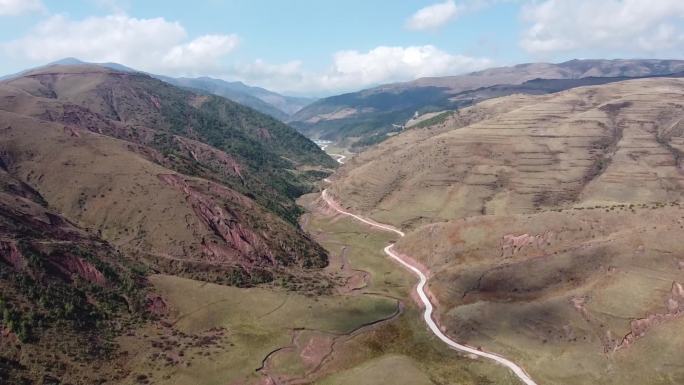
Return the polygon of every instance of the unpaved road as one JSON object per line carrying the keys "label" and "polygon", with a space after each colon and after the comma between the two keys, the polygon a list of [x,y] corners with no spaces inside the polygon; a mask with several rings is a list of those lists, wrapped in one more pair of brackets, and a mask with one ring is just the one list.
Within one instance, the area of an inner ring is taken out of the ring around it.
{"label": "unpaved road", "polygon": [[336,161],[341,164],[344,164],[344,160],[346,157],[345,155],[339,154],[335,154],[331,153],[328,155],[336,157]]}
{"label": "unpaved road", "polygon": [[[469,346],[460,344],[453,340],[443,333],[435,321],[432,316],[434,308],[426,292],[427,277],[420,269],[406,261],[392,250],[393,246],[392,244],[384,248],[384,252],[390,257],[398,262],[418,276],[420,281],[416,288],[417,293],[425,308],[423,317],[432,332],[441,340],[452,348],[467,353],[492,360],[508,368],[526,385],[537,385],[525,371],[520,366],[509,360],[501,356],[491,353],[485,352]],[[382,224],[346,211],[327,194],[327,190],[323,190],[322,195],[323,200],[333,209],[341,214],[349,216],[369,225],[383,230],[393,232],[402,237],[406,236],[404,232],[390,225]]]}

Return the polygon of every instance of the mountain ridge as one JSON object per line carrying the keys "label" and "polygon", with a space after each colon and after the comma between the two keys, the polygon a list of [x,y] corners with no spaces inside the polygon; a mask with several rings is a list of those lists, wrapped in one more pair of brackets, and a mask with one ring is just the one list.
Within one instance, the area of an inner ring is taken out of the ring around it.
{"label": "mountain ridge", "polygon": [[[349,212],[360,213],[370,220],[396,227],[406,234],[393,245],[392,251],[424,268],[430,280],[428,287],[437,309],[434,319],[451,338],[485,350],[513,356],[538,383],[577,385],[598,382],[608,384],[671,384],[684,373],[681,368],[670,366],[680,358],[675,352],[681,341],[683,288],[681,234],[684,227],[684,78],[664,76],[590,85],[543,95],[513,95],[489,99],[412,127],[352,157],[331,179],[327,192]],[[665,370],[670,378],[658,378]]]}
{"label": "mountain ridge", "polygon": [[[325,175],[325,167],[335,167],[335,162],[310,141],[277,120],[218,96],[196,94],[140,73],[122,72],[94,65],[57,66],[27,72],[21,77],[0,82],[0,110],[8,127],[0,141],[5,149],[4,162],[17,177],[29,184],[74,221],[99,230],[104,237],[162,269],[172,272],[177,270],[170,261],[184,259],[186,268],[194,266],[194,276],[245,283],[272,279],[272,274],[286,270],[288,265],[299,264],[312,268],[325,264],[325,252],[302,232],[295,223],[301,210],[293,200],[310,189],[315,180]],[[52,159],[65,159],[54,175],[48,173]],[[161,218],[172,214],[185,220],[162,225]],[[127,196],[129,209],[121,212],[115,209],[123,196]],[[147,206],[145,194],[154,191],[159,203]],[[220,276],[222,264],[228,266],[233,278]],[[240,276],[251,269],[255,272],[251,279]],[[38,141],[39,134],[42,125],[46,134]],[[131,239],[131,230],[139,235]],[[214,265],[215,273],[206,269]],[[172,202],[182,200],[181,206]]]}
{"label": "mountain ridge", "polygon": [[0,76],[0,81],[19,77],[31,71],[43,69],[50,66],[71,65],[95,65],[123,72],[133,73],[137,72],[144,73],[174,85],[190,89],[199,92],[206,92],[224,97],[274,117],[282,121],[287,121],[291,115],[315,100],[314,98],[296,97],[283,95],[260,87],[250,86],[240,81],[227,81],[206,76],[196,77],[176,77],[147,73],[115,62],[95,63],[86,62],[76,58],[70,57],[51,62],[45,65],[26,70],[10,75]]}
{"label": "mountain ridge", "polygon": [[590,78],[610,78],[645,77],[667,75],[684,71],[684,60],[634,59],[617,59],[613,60],[573,60],[557,64],[549,63],[530,63],[507,67],[492,68],[463,75],[417,79],[413,81],[383,85],[365,90],[320,99],[296,113],[289,122],[309,136],[321,139],[338,141],[345,145],[361,148],[379,142],[400,131],[406,122],[415,115],[463,107],[474,103],[466,98],[456,99],[460,93],[467,93],[482,88],[509,85],[508,93],[497,92],[496,96],[527,92],[526,87],[515,87],[536,79],[564,80]]}

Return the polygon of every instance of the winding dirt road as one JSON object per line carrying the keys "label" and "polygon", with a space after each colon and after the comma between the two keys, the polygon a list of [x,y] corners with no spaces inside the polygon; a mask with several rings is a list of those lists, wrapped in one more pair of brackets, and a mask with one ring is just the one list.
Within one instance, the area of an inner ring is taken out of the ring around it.
{"label": "winding dirt road", "polygon": [[[432,316],[434,308],[426,292],[427,277],[421,270],[403,259],[392,250],[393,245],[391,244],[384,248],[384,252],[390,257],[398,262],[418,276],[420,281],[416,288],[417,293],[425,308],[423,317],[432,332],[441,340],[452,348],[464,352],[492,360],[508,368],[526,385],[537,385],[525,371],[520,366],[509,360],[501,356],[491,353],[485,352],[470,346],[460,344],[451,339],[443,333],[435,321]],[[393,232],[402,237],[406,236],[404,232],[390,225],[382,224],[374,221],[343,210],[341,206],[330,197],[326,190],[323,190],[322,195],[323,200],[333,209],[341,214],[349,216],[371,226],[387,231]]]}
{"label": "winding dirt road", "polygon": [[328,155],[336,157],[336,161],[340,164],[344,164],[344,160],[346,157],[345,155],[339,154],[335,154],[331,153]]}

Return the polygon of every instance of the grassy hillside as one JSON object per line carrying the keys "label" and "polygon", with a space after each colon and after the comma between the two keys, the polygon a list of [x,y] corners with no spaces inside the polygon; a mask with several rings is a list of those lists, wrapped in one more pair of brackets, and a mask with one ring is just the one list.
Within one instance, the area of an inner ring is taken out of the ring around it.
{"label": "grassy hillside", "polygon": [[684,182],[680,169],[682,99],[680,93],[684,86],[682,79],[664,79],[633,80],[592,87],[584,87],[545,96],[514,96],[490,100],[454,113],[444,121],[428,128],[409,129],[349,161],[338,175],[332,189],[342,201],[360,211],[370,212],[377,220],[411,228],[422,223],[481,215],[521,213],[582,203],[597,204],[620,202],[647,203],[680,200],[684,191]]}
{"label": "grassy hillside", "polygon": [[374,219],[401,227],[409,234],[397,242],[396,249],[424,264],[430,277],[429,289],[438,305],[438,321],[456,340],[503,354],[522,364],[538,383],[565,385],[594,383],[609,384],[678,384],[684,375],[678,364],[683,297],[682,250],[684,179],[681,162],[684,127],[684,80],[677,78],[631,80],[537,96],[518,95],[488,100],[474,106],[434,116],[350,160],[333,180],[331,191],[354,212],[370,213]]}
{"label": "grassy hillside", "polygon": [[462,341],[516,358],[540,384],[577,385],[589,383],[616,384],[678,384],[684,376],[684,371],[678,363],[682,356],[677,347],[684,341],[679,331],[684,324],[680,307],[683,302],[679,289],[684,280],[681,267],[682,244],[678,240],[682,232],[683,211],[680,203],[624,204],[581,206],[570,209],[511,216],[491,215],[425,226],[398,242],[397,249],[418,259],[430,268],[432,274],[430,289],[439,303],[440,320],[450,334]]}
{"label": "grassy hillside", "polygon": [[[93,383],[116,376],[107,363],[117,360],[117,345],[115,339],[128,329],[141,324],[152,315],[148,306],[153,298],[146,287],[143,266],[134,262],[97,237],[75,226],[58,213],[47,208],[41,196],[24,183],[12,177],[4,171],[0,171],[0,292],[0,382],[10,384],[37,383],[54,379],[72,380]],[[89,370],[83,370],[83,362],[89,362]]]}
{"label": "grassy hillside", "polygon": [[253,198],[258,202],[294,224],[300,212],[293,199],[312,188],[311,183],[321,174],[314,171],[333,167],[337,164],[313,143],[291,128],[272,118],[218,96],[194,94],[143,74],[118,72],[97,66],[51,66],[5,82],[3,104],[0,108],[10,111],[19,111],[34,117],[60,122],[123,139],[155,149],[161,156],[157,161],[178,171],[215,180]]}
{"label": "grassy hillside", "polygon": [[360,149],[387,139],[389,134],[400,132],[403,125],[417,113],[421,114],[465,107],[490,98],[516,94],[545,94],[582,86],[619,81],[629,78],[669,75],[684,71],[684,62],[675,60],[575,60],[558,64],[537,63],[490,69],[465,75],[445,77],[419,79],[411,82],[390,84],[353,93],[322,99],[306,107],[293,116],[291,123],[309,136],[334,141]]}
{"label": "grassy hillside", "polygon": [[177,173],[149,160],[144,155],[150,149],[132,148],[130,143],[87,131],[0,111],[3,123],[8,125],[0,137],[0,146],[3,150],[3,161],[10,173],[39,192],[50,205],[81,226],[95,231],[108,241],[163,271],[235,285],[248,285],[272,280],[276,276],[293,274],[287,269],[314,268],[326,265],[326,253],[295,226],[265,209],[247,197],[225,186],[203,179]]}

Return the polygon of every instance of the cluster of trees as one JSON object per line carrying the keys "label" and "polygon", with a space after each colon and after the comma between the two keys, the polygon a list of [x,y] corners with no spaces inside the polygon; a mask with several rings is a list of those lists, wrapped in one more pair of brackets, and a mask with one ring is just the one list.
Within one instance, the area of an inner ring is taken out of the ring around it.
{"label": "cluster of trees", "polygon": [[2,323],[4,327],[10,330],[23,342],[30,342],[34,336],[33,331],[38,322],[38,318],[34,312],[30,311],[23,314],[2,298],[0,298],[0,311],[2,314]]}

